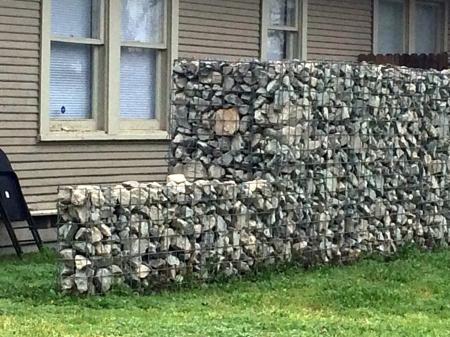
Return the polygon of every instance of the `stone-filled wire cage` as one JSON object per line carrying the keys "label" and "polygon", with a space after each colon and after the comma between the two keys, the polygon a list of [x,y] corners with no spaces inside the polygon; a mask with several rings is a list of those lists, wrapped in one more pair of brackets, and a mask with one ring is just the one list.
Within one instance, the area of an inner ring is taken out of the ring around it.
{"label": "stone-filled wire cage", "polygon": [[359,257],[375,253],[394,254],[400,246],[411,243],[426,248],[445,246],[450,242],[448,193],[450,85],[448,72],[426,71],[382,65],[317,62],[243,62],[180,60],[174,64],[172,104],[170,119],[169,170],[171,174],[165,184],[130,182],[115,186],[77,186],[61,188],[59,202],[59,234],[61,262],[59,285],[63,291],[78,293],[105,293],[118,284],[125,284],[142,291],[195,280],[203,281],[243,274],[267,266],[289,263],[310,264],[353,261]]}

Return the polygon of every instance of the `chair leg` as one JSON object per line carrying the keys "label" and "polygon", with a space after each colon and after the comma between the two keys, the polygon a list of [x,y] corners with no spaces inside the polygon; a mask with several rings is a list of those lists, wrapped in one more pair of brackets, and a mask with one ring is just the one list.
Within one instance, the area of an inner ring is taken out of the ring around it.
{"label": "chair leg", "polygon": [[30,214],[28,214],[27,219],[31,233],[36,244],[39,250],[42,251],[43,247],[43,245],[42,240],[38,231],[35,223],[34,220]]}
{"label": "chair leg", "polygon": [[21,248],[20,244],[17,238],[11,222],[5,210],[1,204],[1,201],[0,204],[0,213],[1,217],[5,224],[7,231],[12,242],[14,248],[18,257],[22,259],[23,252]]}

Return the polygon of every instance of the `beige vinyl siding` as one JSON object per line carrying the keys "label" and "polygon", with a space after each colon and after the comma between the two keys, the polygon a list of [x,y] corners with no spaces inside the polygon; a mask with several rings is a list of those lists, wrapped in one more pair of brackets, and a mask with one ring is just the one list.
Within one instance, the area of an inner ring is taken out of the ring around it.
{"label": "beige vinyl siding", "polygon": [[115,184],[126,180],[159,181],[164,179],[167,171],[165,158],[167,153],[167,142],[159,141],[75,142],[55,142],[43,143],[38,141],[39,105],[39,76],[40,0],[0,0],[0,147],[8,154],[19,177],[27,200],[32,211],[55,209],[57,186],[67,184]]}
{"label": "beige vinyl siding", "polygon": [[260,47],[260,0],[180,0],[179,37],[179,57],[211,59],[239,59],[258,58]]}
{"label": "beige vinyl siding", "polygon": [[366,54],[372,52],[372,30],[373,8],[371,0],[311,0],[308,4],[308,59],[315,60],[339,60],[356,61],[359,54]]}

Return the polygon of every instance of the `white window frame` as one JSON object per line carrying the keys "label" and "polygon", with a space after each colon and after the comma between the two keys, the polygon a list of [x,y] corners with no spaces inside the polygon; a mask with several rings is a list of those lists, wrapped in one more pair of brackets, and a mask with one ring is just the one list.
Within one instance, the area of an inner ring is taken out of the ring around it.
{"label": "white window frame", "polygon": [[291,51],[291,55],[288,55],[288,59],[296,59],[307,60],[307,38],[308,6],[308,0],[294,0],[296,3],[296,7],[295,26],[290,26],[270,25],[270,0],[262,0],[261,37],[260,56],[261,60],[267,60],[268,36],[269,30],[287,31],[297,33],[298,39],[297,48]]}
{"label": "white window frame", "polygon": [[[76,38],[52,36],[51,29],[51,0],[42,0],[41,37],[40,107],[40,131],[39,140],[44,141],[112,140],[167,139],[167,121],[170,104],[171,73],[173,62],[177,57],[178,35],[178,22],[179,0],[165,0],[165,12],[163,38],[163,42],[154,44],[149,43],[133,42],[121,43],[121,0],[100,0],[101,8],[98,39],[86,38]],[[103,46],[103,57],[97,52],[93,52],[92,119],[79,120],[61,119],[56,120],[50,118],[49,104],[50,96],[50,69],[51,41],[72,42]],[[157,51],[157,60],[155,119],[149,120],[120,119],[120,55],[122,46],[148,48]],[[99,74],[100,69],[104,69],[104,75]]]}
{"label": "white window frame", "polygon": [[[441,6],[442,10],[440,22],[440,36],[436,36],[438,49],[434,53],[446,52],[448,48],[448,35],[449,13],[449,2],[445,0],[391,0],[394,1],[403,2],[405,6],[405,16],[404,23],[405,21],[404,34],[404,48],[403,53],[413,54],[416,53],[415,42],[415,29],[416,7],[417,3],[424,2],[438,6]],[[380,0],[374,0],[373,6],[373,54],[379,54],[379,42],[378,38],[379,34],[379,12]]]}

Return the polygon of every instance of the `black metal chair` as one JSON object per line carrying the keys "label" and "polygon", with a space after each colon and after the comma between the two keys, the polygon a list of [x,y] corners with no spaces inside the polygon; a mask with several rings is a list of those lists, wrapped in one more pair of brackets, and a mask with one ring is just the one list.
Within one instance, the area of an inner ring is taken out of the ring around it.
{"label": "black metal chair", "polygon": [[[31,215],[23,194],[17,174],[14,171],[8,158],[4,152],[0,149],[0,220],[4,223],[14,248],[18,256],[21,257],[23,253],[22,246],[23,245],[35,244],[40,251],[43,245],[34,220]],[[32,240],[18,240],[15,231],[18,229],[29,229],[33,238]],[[12,222],[26,221],[29,226],[19,226],[13,227]]]}

